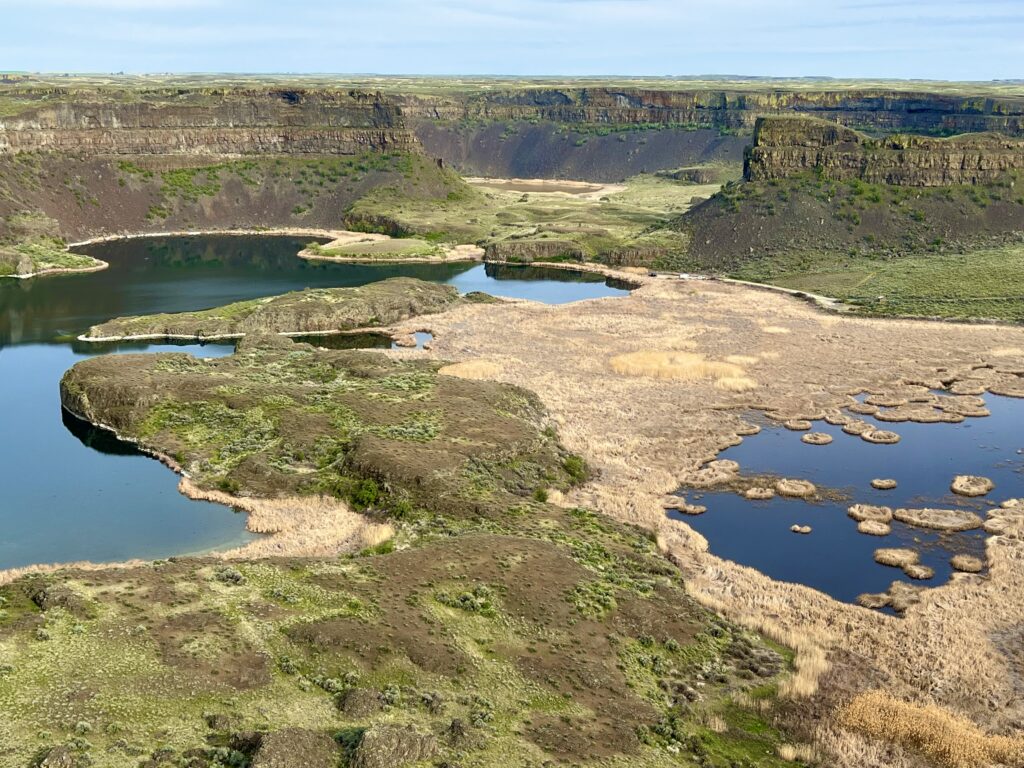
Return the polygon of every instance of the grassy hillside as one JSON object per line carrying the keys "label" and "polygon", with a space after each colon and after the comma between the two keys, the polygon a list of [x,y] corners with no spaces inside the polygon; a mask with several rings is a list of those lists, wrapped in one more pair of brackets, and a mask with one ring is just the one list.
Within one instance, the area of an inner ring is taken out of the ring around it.
{"label": "grassy hillside", "polygon": [[109,234],[201,229],[344,228],[353,202],[383,187],[412,200],[437,201],[464,187],[459,179],[425,156],[400,153],[368,153],[353,156],[263,157],[230,160],[196,157],[83,158],[49,153],[23,153],[0,159],[0,273],[36,271],[52,265],[93,264],[87,257],[62,254],[64,242]]}
{"label": "grassy hillside", "polygon": [[232,766],[301,764],[307,768],[455,764],[467,766],[544,765],[550,761],[603,766],[783,766],[783,736],[772,722],[775,694],[792,661],[788,652],[709,614],[687,596],[677,570],[661,557],[649,535],[590,513],[549,504],[548,496],[588,477],[582,460],[563,451],[533,394],[514,387],[446,376],[433,361],[397,362],[375,353],[325,351],[273,337],[247,339],[234,356],[208,363],[178,354],[97,357],[74,367],[62,384],[66,404],[180,460],[202,486],[250,495],[336,495],[375,519],[393,522],[397,538],[355,556],[234,563],[184,558],[137,567],[29,576],[0,588],[0,748],[7,764],[21,766],[41,757],[62,765]]}
{"label": "grassy hillside", "polygon": [[686,234],[690,243],[688,254],[694,268],[842,298],[869,314],[1021,320],[1024,315],[1024,198],[1017,177],[1009,175],[1003,183],[984,186],[919,188],[830,180],[810,171],[784,180],[727,184],[720,193],[673,221],[670,227]]}

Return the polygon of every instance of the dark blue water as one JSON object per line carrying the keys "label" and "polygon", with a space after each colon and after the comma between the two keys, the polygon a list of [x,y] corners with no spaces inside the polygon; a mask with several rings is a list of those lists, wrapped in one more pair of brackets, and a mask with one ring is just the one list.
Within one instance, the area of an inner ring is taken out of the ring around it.
{"label": "dark blue water", "polygon": [[[91,245],[87,251],[111,264],[102,272],[24,280],[0,279],[0,480],[0,569],[39,563],[157,558],[237,545],[249,540],[244,517],[222,506],[188,500],[176,491],[178,477],[161,465],[107,434],[62,415],[58,385],[65,370],[89,355],[171,349],[206,356],[229,354],[233,346],[90,345],[73,340],[90,326],[116,316],[194,310],[309,287],[355,286],[398,275],[454,284],[462,290],[484,290],[497,295],[557,302],[624,294],[596,276],[469,264],[362,265],[308,262],[295,256],[308,239],[224,236],[138,239]],[[391,346],[390,338],[356,338],[356,346]],[[319,344],[353,345],[351,338],[336,336],[309,340]],[[420,347],[429,337],[417,334]]]}
{"label": "dark blue water", "polygon": [[[892,521],[892,533],[884,538],[858,533],[856,522],[847,515],[848,506],[857,503],[902,507],[969,508],[984,518],[986,509],[1005,499],[1024,496],[1024,400],[985,395],[990,417],[970,418],[960,424],[881,423],[865,416],[855,416],[901,434],[897,445],[876,445],[842,432],[840,427],[816,421],[812,430],[833,435],[833,444],[815,447],[801,442],[802,433],[771,425],[718,456],[739,462],[742,474],[765,474],[808,479],[819,487],[833,489],[848,498],[814,503],[778,497],[767,501],[751,501],[733,493],[682,493],[709,509],[700,517],[668,513],[685,521],[707,538],[712,553],[756,569],[777,580],[806,584],[847,602],[864,592],[883,592],[896,579],[932,587],[946,582],[952,572],[949,559],[960,552],[983,556],[985,534],[981,531],[941,534]],[[935,569],[935,577],[924,581],[909,580],[899,569],[875,564],[872,553],[879,547],[909,547],[919,552],[921,562]],[[990,477],[997,486],[985,499],[966,499],[950,492],[950,483],[958,473]],[[892,491],[877,491],[869,485],[873,478],[895,478],[900,485]],[[789,529],[792,524],[811,525],[814,531],[808,535],[793,534]]]}

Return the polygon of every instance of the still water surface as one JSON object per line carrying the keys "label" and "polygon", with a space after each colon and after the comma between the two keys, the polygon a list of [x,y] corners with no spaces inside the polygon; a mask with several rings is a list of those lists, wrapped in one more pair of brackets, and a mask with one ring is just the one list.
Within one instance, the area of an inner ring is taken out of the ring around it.
{"label": "still water surface", "polygon": [[[310,287],[356,286],[398,275],[451,284],[463,291],[482,290],[497,295],[556,303],[626,293],[596,276],[569,272],[471,264],[348,265],[310,262],[295,257],[308,240],[271,236],[199,236],[123,240],[89,246],[87,252],[111,264],[102,272],[26,280],[0,280],[0,569],[38,563],[163,557],[234,546],[250,540],[243,516],[218,505],[188,500],[176,491],[177,477],[156,461],[61,413],[58,384],[65,370],[90,355],[172,349],[204,356],[231,354],[232,345],[90,345],[73,340],[90,326],[116,316],[194,310]],[[390,345],[390,341],[368,338],[367,346]]]}
{"label": "still water surface", "polygon": [[[802,443],[801,434],[772,424],[718,456],[739,462],[742,473],[809,479],[819,487],[840,492],[843,500],[814,502],[777,497],[767,501],[751,501],[733,493],[682,493],[709,510],[700,516],[669,512],[670,516],[683,519],[705,537],[713,554],[753,567],[777,580],[806,584],[847,602],[864,592],[884,592],[895,579],[932,587],[946,582],[952,572],[949,559],[957,553],[983,556],[985,535],[981,530],[944,535],[893,521],[891,534],[881,538],[858,533],[856,522],[847,516],[848,506],[859,503],[897,507],[969,508],[984,518],[988,508],[1005,499],[1024,497],[1024,400],[985,395],[990,417],[970,418],[959,424],[882,423],[867,416],[856,416],[902,436],[896,445],[874,445],[824,422],[814,422],[814,431],[831,433],[834,442],[822,447]],[[908,547],[919,552],[921,562],[935,569],[935,577],[925,581],[910,580],[900,570],[874,563],[873,552],[880,547]],[[951,480],[960,473],[990,477],[997,487],[986,499],[966,499],[950,492]],[[873,478],[896,478],[899,487],[889,491],[874,490],[869,484]],[[813,526],[811,535],[797,535],[789,530],[792,524]]]}

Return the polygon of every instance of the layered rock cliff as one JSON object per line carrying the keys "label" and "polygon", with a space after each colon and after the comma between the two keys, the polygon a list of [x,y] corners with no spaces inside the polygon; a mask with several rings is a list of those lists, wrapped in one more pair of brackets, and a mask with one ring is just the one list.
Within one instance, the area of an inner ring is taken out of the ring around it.
{"label": "layered rock cliff", "polygon": [[588,88],[534,88],[436,96],[395,96],[407,119],[454,120],[544,120],[573,124],[632,124],[647,123],[751,131],[759,115],[804,113],[862,129],[881,132],[952,133],[982,131],[997,131],[1024,136],[1024,97],[973,97],[936,93],[878,89],[850,90],[750,91],[702,89],[687,90],[592,87]]}
{"label": "layered rock cliff", "polygon": [[415,136],[405,128],[399,110],[377,93],[332,90],[202,89],[151,92],[78,90],[63,91],[22,89],[17,92],[20,109],[12,116],[0,118],[0,154],[39,150],[109,154],[208,154],[212,155],[291,154],[355,154],[367,151],[419,151]]}
{"label": "layered rock cliff", "polygon": [[813,170],[823,177],[842,181],[856,179],[871,183],[918,187],[989,184],[999,182],[1015,171],[1024,169],[1024,139],[993,133],[974,133],[942,138],[897,134],[879,138],[873,138],[840,125],[810,118],[764,117],[756,125],[753,145],[747,153],[744,176],[749,181],[763,181],[790,177]]}

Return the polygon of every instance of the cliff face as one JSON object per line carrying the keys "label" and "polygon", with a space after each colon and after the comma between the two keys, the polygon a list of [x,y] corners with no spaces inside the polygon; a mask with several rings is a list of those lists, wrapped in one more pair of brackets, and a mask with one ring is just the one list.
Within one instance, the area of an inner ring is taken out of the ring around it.
{"label": "cliff face", "polygon": [[923,92],[872,90],[856,91],[742,92],[726,90],[660,90],[603,88],[551,89],[538,88],[445,96],[395,96],[396,100],[409,120],[546,120],[565,123],[624,124],[648,123],[749,131],[761,115],[772,114],[806,114],[862,129],[881,132],[951,133],[997,131],[1013,135],[1024,135],[1024,98],[1007,97],[973,98]]}
{"label": "cliff face", "polygon": [[[474,154],[477,133],[498,122],[526,127],[544,124],[588,129],[595,143],[610,144],[605,130],[632,126],[698,132],[700,147],[693,147],[695,137],[675,139],[689,163],[703,151],[714,151],[722,133],[749,135],[759,116],[802,113],[876,133],[953,133],[991,131],[1024,137],[1024,98],[1012,96],[972,98],[939,93],[872,90],[798,91],[620,88],[509,88],[491,91],[473,90],[426,94],[403,92],[399,86],[387,93],[338,87],[204,87],[197,85],[158,88],[38,86],[0,88],[0,154],[32,150],[82,151],[115,154],[261,154],[346,154],[368,150],[409,151],[418,148],[417,136],[435,144],[473,172],[486,153],[482,147]],[[541,170],[590,165],[578,141],[562,147],[563,154],[584,156],[579,164],[549,161],[535,163]],[[470,125],[473,136],[454,139],[437,136],[437,123]],[[653,156],[628,164],[628,172],[669,167]],[[639,145],[630,148],[638,156],[657,155]],[[554,145],[549,136],[530,139]]]}
{"label": "cliff face", "polygon": [[944,139],[919,136],[894,135],[876,139],[836,124],[808,118],[764,117],[757,122],[753,145],[747,154],[744,176],[749,181],[761,181],[785,178],[812,170],[829,179],[840,180],[859,179],[866,182],[918,187],[987,184],[998,182],[1010,173],[1024,168],[1024,140],[993,133],[967,134]]}
{"label": "cliff face", "polygon": [[64,93],[19,91],[19,101],[27,107],[12,117],[0,118],[0,154],[39,150],[112,154],[353,154],[368,151],[418,151],[418,144],[411,132],[405,129],[399,110],[378,94],[353,91],[259,90],[192,91],[147,93],[85,91]]}

